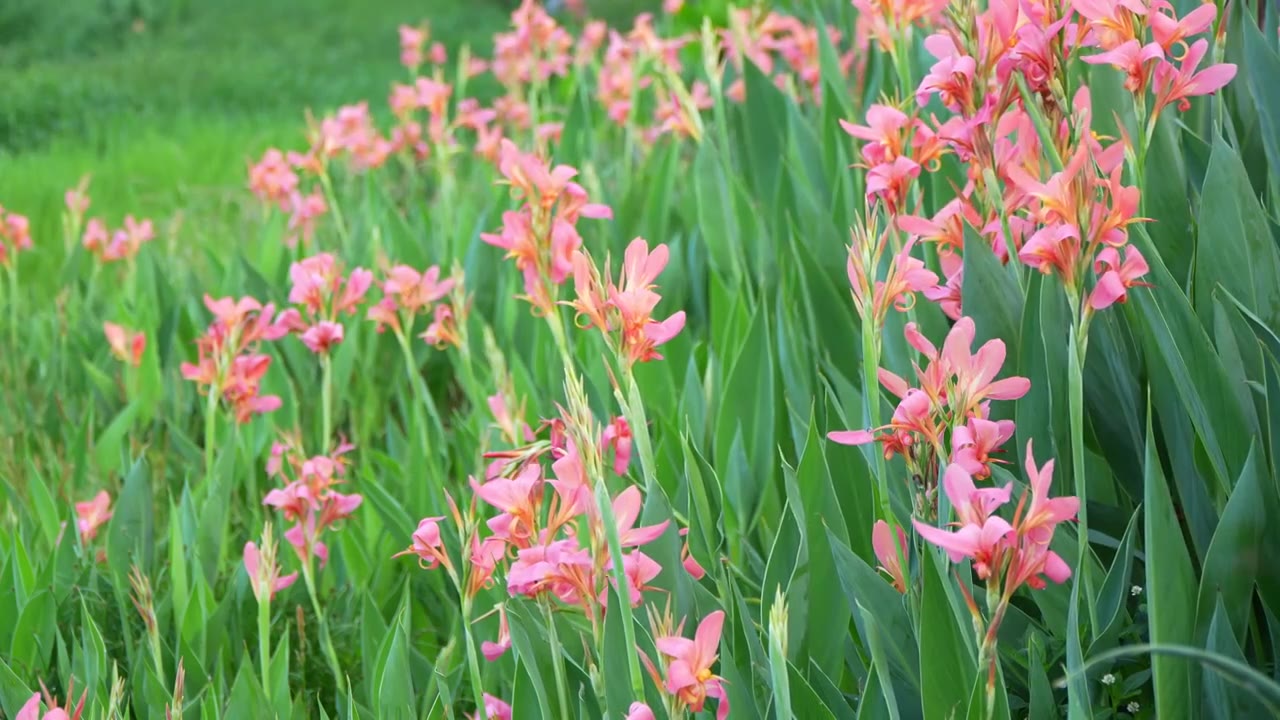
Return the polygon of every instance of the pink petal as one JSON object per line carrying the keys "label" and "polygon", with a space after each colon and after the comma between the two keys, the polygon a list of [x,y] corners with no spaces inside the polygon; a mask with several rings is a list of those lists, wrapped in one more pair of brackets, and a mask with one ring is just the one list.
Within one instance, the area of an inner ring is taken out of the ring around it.
{"label": "pink petal", "polygon": [[875,436],[871,432],[864,430],[851,430],[847,431],[835,431],[829,432],[827,436],[829,440],[838,444],[855,446],[869,443],[874,441]]}

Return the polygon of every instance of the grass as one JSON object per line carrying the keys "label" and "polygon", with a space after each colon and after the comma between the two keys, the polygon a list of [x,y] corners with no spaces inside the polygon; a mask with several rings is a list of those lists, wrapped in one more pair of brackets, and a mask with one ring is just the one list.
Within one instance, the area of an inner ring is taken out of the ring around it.
{"label": "grass", "polygon": [[[301,145],[304,109],[323,111],[368,97],[376,107],[386,95],[389,79],[399,76],[396,25],[431,15],[434,35],[455,50],[464,43],[484,44],[491,33],[502,26],[506,10],[499,2],[427,4],[416,0],[373,0],[356,4],[342,0],[224,0],[215,4],[171,2],[162,9],[135,2],[135,17],[154,17],[135,30],[121,3],[89,3],[85,0],[42,7],[20,1],[0,12],[0,86],[6,89],[0,108],[0,197],[7,206],[29,215],[38,227],[55,225],[63,191],[91,170],[96,211],[115,222],[126,212],[167,217],[179,209],[194,233],[213,234],[232,230],[234,216],[223,212],[243,195],[246,159],[273,144]],[[74,47],[65,38],[85,39]]]}

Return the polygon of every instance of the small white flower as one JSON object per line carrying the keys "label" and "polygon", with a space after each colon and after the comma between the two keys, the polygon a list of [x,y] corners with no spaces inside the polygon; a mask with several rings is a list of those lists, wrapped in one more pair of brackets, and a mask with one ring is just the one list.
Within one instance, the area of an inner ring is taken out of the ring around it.
{"label": "small white flower", "polygon": [[1137,597],[1143,593],[1143,588],[1139,585],[1133,585],[1130,590],[1131,596]]}
{"label": "small white flower", "polygon": [[1114,684],[1116,682],[1116,678],[1114,674],[1108,673],[1101,678],[1101,682],[1105,685],[1109,686]]}
{"label": "small white flower", "polygon": [[1131,701],[1126,705],[1126,709],[1128,713],[1133,714],[1137,714],[1141,707],[1139,703],[1135,701]]}

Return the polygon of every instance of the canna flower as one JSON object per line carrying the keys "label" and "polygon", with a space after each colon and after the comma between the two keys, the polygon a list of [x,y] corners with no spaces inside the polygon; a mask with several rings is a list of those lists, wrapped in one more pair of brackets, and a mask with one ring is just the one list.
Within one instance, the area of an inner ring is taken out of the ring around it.
{"label": "canna flower", "polygon": [[275,594],[291,586],[298,578],[297,572],[282,576],[279,575],[280,570],[274,559],[274,551],[269,562],[263,562],[264,558],[257,545],[250,541],[245,544],[243,552],[243,563],[247,574],[251,582],[251,587],[256,599],[260,604],[266,598],[274,598]]}
{"label": "canna flower", "polygon": [[488,525],[495,535],[520,548],[528,547],[537,530],[539,498],[542,483],[541,468],[537,463],[528,464],[513,478],[497,478],[480,485],[472,477],[469,482],[479,499],[501,511],[499,515],[488,521]]}
{"label": "canna flower", "polygon": [[82,219],[89,209],[91,201],[88,191],[91,176],[86,175],[81,178],[76,187],[66,190],[64,194],[64,200],[68,213],[78,222]]}
{"label": "canna flower", "polygon": [[1089,21],[1094,43],[1106,50],[1113,50],[1130,41],[1136,41],[1140,33],[1142,20],[1148,13],[1145,0],[1072,0],[1071,5],[1082,17]]}
{"label": "canna flower", "polygon": [[630,428],[625,418],[618,416],[604,428],[601,439],[602,448],[611,448],[614,453],[614,460],[613,467],[616,474],[623,477],[626,473],[630,462],[632,448],[632,436]]}
{"label": "canna flower", "polygon": [[[872,539],[873,550],[881,565],[877,568],[888,575],[894,588],[900,593],[906,594],[906,580],[902,560],[908,556],[907,541],[905,533],[902,528],[891,529],[887,522],[879,519],[873,526]],[[896,529],[897,544],[893,542]]]}
{"label": "canna flower", "polygon": [[107,491],[102,490],[89,501],[75,503],[75,510],[77,517],[77,526],[83,545],[95,539],[99,528],[111,518],[113,513],[110,508],[111,500]]}
{"label": "canna flower", "polygon": [[945,107],[957,113],[974,106],[973,85],[976,63],[972,57],[964,54],[957,48],[953,39],[945,33],[935,33],[925,39],[924,46],[937,60],[916,91],[917,103],[922,107],[926,105],[933,94],[937,93]]}
{"label": "canna flower", "polygon": [[1189,98],[1215,93],[1231,81],[1236,75],[1237,65],[1229,63],[1215,64],[1197,72],[1200,63],[1208,49],[1208,41],[1202,38],[1191,45],[1177,68],[1165,60],[1156,66],[1153,87],[1156,97],[1153,116],[1169,105],[1176,103],[1179,110],[1184,112],[1190,108]]}
{"label": "canna flower", "polygon": [[483,693],[484,709],[484,715],[482,719],[478,713],[473,717],[473,720],[512,720],[512,714],[513,710],[511,705],[488,693]]}
{"label": "canna flower", "polygon": [[423,518],[419,523],[417,528],[413,534],[411,546],[391,557],[398,557],[409,554],[418,555],[420,566],[429,570],[441,565],[447,568],[453,568],[442,538],[439,523],[445,519],[441,516]]}
{"label": "canna flower", "polygon": [[898,156],[893,161],[872,166],[866,177],[866,194],[868,198],[878,198],[888,209],[891,214],[903,209],[910,183],[921,174],[921,165],[907,156]]}
{"label": "canna flower", "polygon": [[925,287],[921,293],[928,299],[937,303],[946,316],[953,320],[958,320],[962,314],[963,286],[964,267],[962,258],[955,253],[940,253],[939,260],[946,282],[932,287]]}
{"label": "canna flower", "polygon": [[955,381],[948,402],[957,418],[966,418],[978,414],[980,404],[986,400],[1017,400],[1030,390],[1030,381],[1022,376],[995,380],[1004,362],[1006,350],[1002,340],[992,339],[983,344],[975,354],[970,351],[976,330],[972,319],[966,317],[960,319],[951,329],[944,344],[941,357],[947,369],[955,374]]}
{"label": "canna flower", "polygon": [[654,525],[635,528],[635,524],[639,516],[642,505],[642,500],[639,488],[633,485],[625,489],[614,499],[612,504],[621,547],[638,547],[653,542],[663,534],[671,521],[666,520]]}
{"label": "canna flower", "polygon": [[712,673],[712,667],[716,662],[725,612],[718,610],[707,615],[700,623],[692,640],[679,635],[660,637],[655,640],[658,651],[668,658],[664,688],[693,712],[701,712],[708,696],[718,699],[717,720],[724,720],[729,712],[729,703],[722,679]]}
{"label": "canna flower", "polygon": [[249,173],[249,189],[265,203],[277,205],[283,210],[287,210],[291,203],[291,198],[298,193],[299,179],[293,168],[281,151],[275,148],[269,148],[259,162],[250,166]]}
{"label": "canna flower", "polygon": [[700,580],[705,577],[706,571],[691,554],[688,543],[687,536],[689,530],[687,527],[679,530],[679,535],[686,538],[682,545],[681,554],[681,558],[682,564],[687,573],[695,580]]}
{"label": "canna flower", "polygon": [[962,425],[955,428],[952,435],[953,462],[975,477],[984,478],[991,475],[990,464],[998,461],[990,456],[994,453],[999,452],[1002,445],[1012,437],[1015,429],[1014,422],[1005,420],[993,421],[977,417],[971,417],[966,425]]}
{"label": "canna flower", "polygon": [[[74,708],[69,707],[63,708],[59,707],[57,702],[42,682],[41,686],[48,709],[42,716],[40,711],[41,699],[41,693],[34,693],[15,715],[14,720],[80,720],[87,696],[88,688],[83,691],[79,700]],[[67,692],[68,703],[74,691],[74,675],[68,683]]]}
{"label": "canna flower", "polygon": [[1019,260],[1045,274],[1057,273],[1068,287],[1074,286],[1075,278],[1075,266],[1080,250],[1080,230],[1074,225],[1064,223],[1044,226],[1033,234],[1018,252]]}
{"label": "canna flower", "polygon": [[6,211],[0,206],[0,265],[8,266],[17,253],[29,250],[32,246],[29,221],[27,217],[16,213]]}
{"label": "canna flower", "polygon": [[1058,524],[1075,518],[1079,509],[1079,498],[1072,497],[1048,498],[1051,487],[1054,461],[1050,460],[1037,470],[1032,450],[1032,441],[1028,439],[1025,467],[1031,491],[1031,500],[1016,526],[1018,533],[1033,543],[1046,546],[1051,539],[1055,528]]}
{"label": "canna flower", "polygon": [[285,244],[289,247],[295,247],[300,241],[305,245],[310,243],[314,235],[318,219],[329,210],[323,194],[319,191],[314,191],[310,194],[292,193],[288,199],[287,210],[289,214]]}
{"label": "canna flower", "polygon": [[[1182,59],[1187,49],[1186,38],[1209,30],[1217,16],[1217,5],[1211,2],[1203,3],[1179,20],[1176,16],[1173,6],[1165,0],[1154,0],[1151,4],[1151,11],[1147,16],[1153,39],[1162,47],[1165,53],[1176,59]],[[1181,48],[1182,52],[1174,55],[1175,48]]]}
{"label": "canna flower", "polygon": [[414,72],[423,62],[423,49],[429,38],[429,31],[425,28],[400,25],[398,29],[401,52],[400,57],[401,65]]}
{"label": "canna flower", "polygon": [[532,598],[548,592],[567,605],[579,605],[586,609],[596,601],[594,571],[595,563],[589,551],[578,547],[577,540],[571,537],[546,544],[536,544],[519,550],[517,558],[511,565],[507,574],[508,590],[513,597],[519,595]]}
{"label": "canna flower", "polygon": [[438,349],[442,349],[448,346],[461,346],[462,340],[457,320],[452,306],[448,304],[440,304],[435,307],[433,320],[420,337],[428,344]]}
{"label": "canna flower", "polygon": [[383,285],[384,293],[395,301],[397,306],[410,312],[416,312],[426,308],[448,295],[455,285],[455,279],[451,278],[440,279],[440,267],[432,266],[422,273],[406,265],[397,265],[389,271],[388,278]]}
{"label": "canna flower", "polygon": [[86,225],[82,238],[82,244],[85,249],[99,256],[104,251],[109,239],[109,234],[107,228],[101,219],[97,218],[91,218]]}
{"label": "canna flower", "polygon": [[[654,713],[649,706],[644,703],[636,701],[632,703],[624,720],[656,720]],[[677,10],[670,10],[667,12],[674,12],[678,11],[678,4],[683,0],[674,0],[677,6]],[[672,0],[667,0],[666,5],[669,6],[673,4]]]}
{"label": "canna flower", "polygon": [[[912,518],[913,525],[924,540],[944,550],[953,562],[959,562],[966,558],[972,559],[974,569],[980,579],[986,579],[992,576],[1000,553],[1004,548],[1006,537],[1013,532],[1012,526],[1005,520],[997,516],[989,516],[980,524],[967,523],[952,533]],[[961,497],[961,501],[968,502],[969,498]],[[948,496],[952,495],[949,487]]]}
{"label": "canna flower", "polygon": [[1120,261],[1120,251],[1112,247],[1105,247],[1100,250],[1095,260],[1094,269],[1098,276],[1097,284],[1089,296],[1089,306],[1094,310],[1102,310],[1117,302],[1126,303],[1128,289],[1137,286],[1149,286],[1140,280],[1149,270],[1147,263],[1137,248],[1130,246],[1124,249],[1125,259]]}
{"label": "canna flower", "polygon": [[1092,64],[1109,64],[1126,73],[1125,88],[1136,95],[1144,92],[1151,77],[1151,64],[1155,61],[1162,59],[1164,54],[1159,44],[1153,43],[1142,45],[1135,39],[1126,42],[1111,50],[1098,54],[1083,57],[1084,62]]}
{"label": "canna flower", "polygon": [[504,605],[500,604],[496,607],[499,615],[499,630],[497,642],[485,641],[481,643],[481,651],[485,658],[491,662],[495,661],[510,649],[512,642],[507,618]]}
{"label": "canna flower", "polygon": [[840,124],[843,130],[853,137],[868,142],[862,149],[862,155],[866,163],[873,166],[890,163],[906,151],[908,144],[907,136],[913,125],[911,119],[899,109],[874,103],[866,112],[867,126],[857,125],[841,119]]}
{"label": "canna flower", "polygon": [[[629,363],[644,362],[663,358],[655,349],[673,338],[685,327],[685,312],[679,311],[662,321],[652,320],[652,314],[661,297],[654,289],[654,282],[668,262],[669,250],[665,244],[660,244],[650,250],[646,241],[638,236],[627,247],[618,284],[608,281],[607,290],[602,291],[586,258],[580,253],[576,259],[575,285],[579,296],[574,306],[604,332],[618,330],[618,348]],[[609,310],[616,311],[616,323],[606,316]]]}
{"label": "canna flower", "polygon": [[113,234],[110,241],[103,250],[102,256],[103,260],[108,262],[122,260],[129,260],[135,257],[140,250],[142,245],[154,239],[155,233],[152,221],[148,219],[138,221],[131,215],[126,215],[124,222],[124,227]]}
{"label": "canna flower", "polygon": [[132,331],[114,323],[104,321],[103,328],[105,336],[112,353],[119,361],[128,363],[134,367],[138,367],[146,345],[146,336],[143,332]]}
{"label": "canna flower", "polygon": [[[643,592],[656,589],[648,584],[662,572],[661,565],[643,553],[638,550],[623,556],[623,563],[624,575],[627,579],[629,602],[633,608],[639,607],[643,600]],[[604,567],[610,573],[609,582],[616,590],[616,584],[613,580],[612,573],[614,565],[611,557]],[[608,589],[602,589],[599,596],[600,606],[607,606]]]}

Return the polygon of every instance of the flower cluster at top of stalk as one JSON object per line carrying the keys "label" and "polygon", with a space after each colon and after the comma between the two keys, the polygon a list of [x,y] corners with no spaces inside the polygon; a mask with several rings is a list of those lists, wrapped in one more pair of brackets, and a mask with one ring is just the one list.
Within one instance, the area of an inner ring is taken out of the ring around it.
{"label": "flower cluster at top of stalk", "polygon": [[321,253],[291,264],[290,271],[292,285],[288,299],[299,308],[286,311],[284,317],[290,331],[297,332],[307,348],[317,355],[326,355],[345,338],[345,329],[340,316],[355,314],[373,282],[372,272],[362,268],[355,268],[346,274],[341,262],[333,254]]}
{"label": "flower cluster at top of stalk", "polygon": [[462,345],[461,329],[466,313],[466,303],[463,296],[462,275],[458,270],[452,277],[442,278],[440,267],[432,266],[421,272],[406,265],[395,265],[388,270],[381,284],[383,297],[368,309],[367,318],[374,321],[379,334],[389,329],[403,341],[412,332],[416,315],[427,314],[431,320],[424,332],[418,336],[431,346],[438,348]]}
{"label": "flower cluster at top of stalk", "polygon": [[313,556],[319,559],[322,567],[328,562],[328,547],[322,539],[324,532],[349,517],[363,502],[360,494],[346,494],[336,491],[342,484],[348,462],[344,456],[355,448],[347,443],[340,443],[331,453],[307,458],[300,450],[300,444],[295,440],[287,439],[273,445],[267,465],[268,476],[281,482],[284,486],[270,490],[261,503],[277,509],[292,526],[283,535],[305,564]]}
{"label": "flower cluster at top of stalk", "polygon": [[204,301],[214,320],[203,335],[196,341],[198,358],[196,363],[182,362],[181,369],[183,377],[197,384],[203,393],[212,394],[230,406],[238,423],[246,423],[254,416],[275,410],[282,405],[279,396],[260,394],[260,385],[271,363],[271,357],[260,351],[261,342],[277,340],[290,333],[296,321],[296,313],[283,312],[277,315],[273,303],[263,304],[251,297],[214,299],[206,294]]}
{"label": "flower cluster at top of stalk", "polygon": [[506,256],[513,259],[523,278],[525,298],[542,315],[553,313],[559,286],[574,272],[574,258],[583,243],[576,226],[578,218],[612,218],[612,212],[608,206],[589,202],[586,191],[572,179],[579,173],[576,169],[565,165],[550,166],[536,155],[524,153],[511,142],[504,139],[500,151],[499,168],[516,199],[525,201],[520,209],[502,213],[503,227],[496,233],[481,233],[482,241],[509,251]]}
{"label": "flower cluster at top of stalk", "polygon": [[[808,25],[795,17],[759,7],[729,9],[729,27],[719,31],[729,61],[738,75],[725,89],[725,96],[735,102],[744,102],[746,98],[745,64],[748,60],[761,72],[772,79],[776,86],[798,102],[821,102],[821,88],[820,33],[825,32],[833,47],[840,48],[843,38],[838,29],[829,25],[820,28]],[[838,56],[838,70],[847,77],[853,70],[856,54],[850,47]]]}
{"label": "flower cluster at top of stalk", "polygon": [[[701,131],[699,113],[712,107],[712,99],[705,81],[696,81],[686,89],[680,80],[683,70],[680,55],[683,48],[695,39],[692,35],[663,38],[655,29],[652,16],[648,13],[637,16],[631,30],[625,34],[612,29],[608,31],[608,41],[598,73],[596,95],[610,120],[625,129],[637,132],[643,144],[652,145],[664,135],[698,138]],[[595,23],[590,28],[604,31],[604,23]],[[646,124],[646,114],[652,119]]]}
{"label": "flower cluster at top of stalk", "polygon": [[991,419],[990,403],[994,400],[1016,400],[1028,392],[1031,383],[1024,377],[997,378],[1007,354],[1003,340],[990,339],[975,352],[972,348],[976,330],[973,320],[963,316],[951,329],[940,350],[922,334],[914,323],[908,323],[904,332],[907,343],[927,361],[923,367],[913,362],[917,386],[883,367],[878,369],[879,382],[899,400],[889,423],[876,429],[829,432],[831,441],[854,446],[878,441],[887,460],[901,454],[915,483],[914,512],[927,520],[937,517],[936,481],[940,463],[947,459],[975,477],[990,477],[992,464],[1001,462],[998,455],[1015,430],[1013,421]]}
{"label": "flower cluster at top of stalk", "polygon": [[613,282],[608,262],[605,266],[603,282],[596,266],[584,252],[576,252],[573,258],[574,280],[577,297],[571,304],[586,325],[600,330],[614,354],[629,364],[663,358],[655,349],[678,335],[685,325],[685,311],[678,311],[663,321],[653,320],[652,315],[661,297],[654,289],[654,282],[669,260],[669,250],[665,244],[658,245],[651,252],[644,238],[636,238],[627,246],[618,283]]}
{"label": "flower cluster at top of stalk", "polygon": [[146,335],[142,332],[132,330],[111,322],[103,322],[103,329],[111,353],[116,359],[135,367],[139,367],[146,345]]}
{"label": "flower cluster at top of stalk", "polygon": [[17,254],[32,249],[32,240],[29,221],[27,217],[18,213],[6,210],[0,205],[0,266],[10,266]]}
{"label": "flower cluster at top of stalk", "polygon": [[83,247],[104,263],[133,260],[137,256],[143,245],[155,239],[154,223],[149,219],[138,220],[132,215],[127,215],[124,219],[122,227],[112,232],[99,217],[89,218],[84,227],[83,235],[81,240]]}

